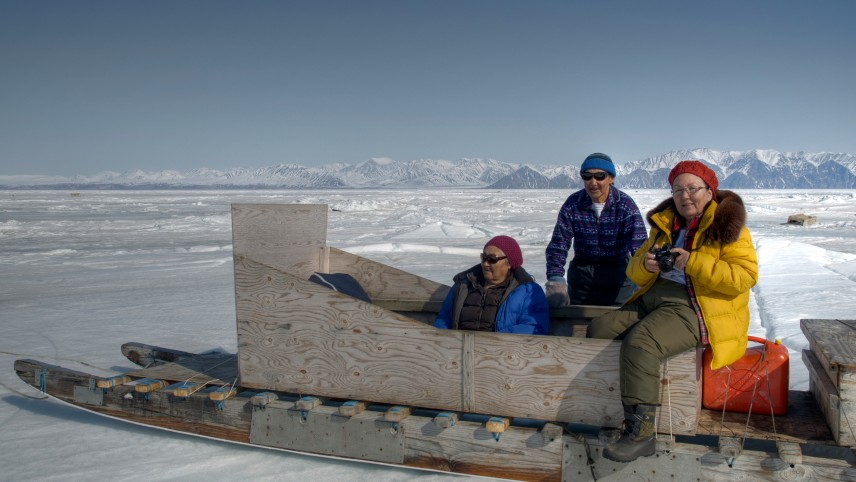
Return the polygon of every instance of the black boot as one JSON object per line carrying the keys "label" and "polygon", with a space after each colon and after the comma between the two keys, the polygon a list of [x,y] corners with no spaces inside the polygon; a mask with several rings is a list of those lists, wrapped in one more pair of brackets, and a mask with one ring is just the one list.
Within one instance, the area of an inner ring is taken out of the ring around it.
{"label": "black boot", "polygon": [[649,456],[654,454],[656,445],[655,417],[657,405],[629,405],[624,404],[624,430],[619,440],[607,445],[602,454],[610,460],[621,462],[630,462],[641,456]]}

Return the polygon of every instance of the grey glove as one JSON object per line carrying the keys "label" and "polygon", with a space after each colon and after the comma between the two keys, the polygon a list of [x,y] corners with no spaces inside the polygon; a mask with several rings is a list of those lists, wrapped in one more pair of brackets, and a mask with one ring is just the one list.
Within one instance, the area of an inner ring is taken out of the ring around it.
{"label": "grey glove", "polygon": [[550,306],[555,308],[570,305],[570,300],[568,290],[568,286],[564,278],[557,276],[550,277],[545,284],[545,290],[547,299]]}

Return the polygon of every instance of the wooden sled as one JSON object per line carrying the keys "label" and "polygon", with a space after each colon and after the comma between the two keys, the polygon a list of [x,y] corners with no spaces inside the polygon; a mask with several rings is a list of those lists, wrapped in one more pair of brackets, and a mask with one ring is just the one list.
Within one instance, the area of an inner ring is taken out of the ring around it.
{"label": "wooden sled", "polygon": [[[232,206],[238,353],[195,354],[138,343],[123,344],[122,352],[141,368],[108,379],[31,360],[17,360],[14,368],[23,381],[57,399],[97,413],[137,423],[262,447],[408,467],[521,480],[722,480],[855,480],[856,471],[846,411],[852,407],[852,379],[847,374],[814,390],[826,403],[822,411],[811,393],[791,392],[789,416],[771,420],[707,411],[700,407],[699,354],[694,350],[670,359],[662,368],[657,454],[624,465],[601,458],[601,449],[615,433],[600,427],[616,427],[621,420],[617,364],[619,342],[583,338],[588,319],[610,308],[570,307],[552,312],[551,337],[439,330],[430,325],[449,287],[326,245],[326,205],[236,205]],[[371,304],[308,281],[314,272],[348,274],[357,279],[371,299]],[[837,357],[823,351],[831,342],[818,340],[809,353],[820,353],[819,372],[847,373],[847,353]],[[836,417],[835,436],[828,428],[832,416]]]}

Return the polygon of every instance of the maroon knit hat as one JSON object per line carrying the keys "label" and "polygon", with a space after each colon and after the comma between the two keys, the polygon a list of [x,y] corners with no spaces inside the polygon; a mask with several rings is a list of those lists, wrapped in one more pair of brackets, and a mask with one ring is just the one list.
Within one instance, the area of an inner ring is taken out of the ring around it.
{"label": "maroon knit hat", "polygon": [[501,235],[493,238],[486,243],[483,249],[489,246],[494,246],[502,250],[507,258],[512,269],[516,269],[522,266],[523,262],[523,258],[521,250],[517,242],[511,237],[505,235]]}
{"label": "maroon knit hat", "polygon": [[714,171],[704,164],[703,162],[695,160],[685,160],[678,163],[671,171],[668,178],[669,185],[672,185],[676,177],[682,174],[687,173],[695,175],[702,179],[714,193],[717,191],[719,182]]}

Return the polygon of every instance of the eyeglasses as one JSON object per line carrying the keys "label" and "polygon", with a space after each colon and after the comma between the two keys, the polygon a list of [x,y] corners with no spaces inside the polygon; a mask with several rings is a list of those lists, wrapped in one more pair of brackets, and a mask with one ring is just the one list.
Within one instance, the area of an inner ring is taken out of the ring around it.
{"label": "eyeglasses", "polygon": [[492,265],[497,263],[502,260],[507,259],[507,256],[504,256],[498,257],[494,255],[487,255],[483,253],[481,253],[481,261]]}
{"label": "eyeglasses", "polygon": [[598,181],[602,181],[606,179],[608,175],[607,173],[603,172],[591,173],[585,172],[581,174],[581,178],[585,181],[591,180],[593,178]]}
{"label": "eyeglasses", "polygon": [[680,189],[673,189],[671,192],[673,196],[678,198],[682,197],[684,193],[688,193],[691,197],[698,193],[698,192],[708,188],[704,187],[694,186],[689,187]]}

